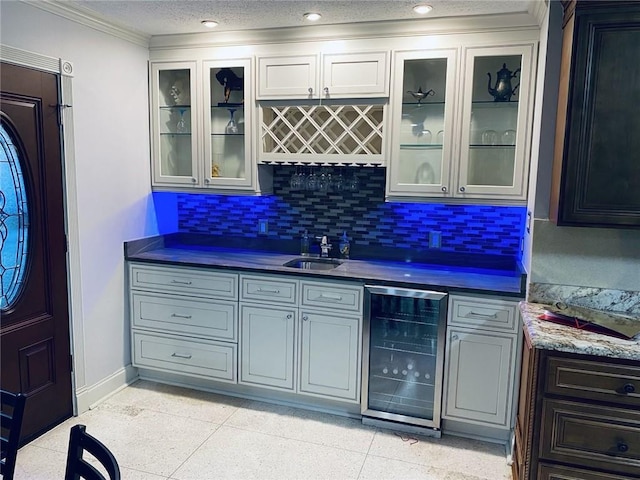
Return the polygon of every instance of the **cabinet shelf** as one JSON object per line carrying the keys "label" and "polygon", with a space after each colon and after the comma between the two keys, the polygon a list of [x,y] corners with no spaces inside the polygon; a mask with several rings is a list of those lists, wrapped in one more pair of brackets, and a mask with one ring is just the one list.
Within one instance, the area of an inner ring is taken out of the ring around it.
{"label": "cabinet shelf", "polygon": [[443,146],[442,144],[401,144],[400,147],[401,150],[440,150],[444,147]]}
{"label": "cabinet shelf", "polygon": [[212,133],[211,136],[214,137],[242,137],[246,134],[242,133],[231,134],[225,133]]}
{"label": "cabinet shelf", "polygon": [[162,105],[158,107],[162,110],[190,110],[191,106],[189,105]]}
{"label": "cabinet shelf", "polygon": [[190,137],[192,134],[190,132],[178,133],[170,132],[166,132],[168,133],[160,133],[160,136],[163,137]]}
{"label": "cabinet shelf", "polygon": [[488,108],[517,108],[519,103],[517,100],[515,101],[504,102],[486,101],[472,101],[472,105],[475,107]]}
{"label": "cabinet shelf", "polygon": [[211,108],[213,110],[221,109],[228,110],[232,109],[237,110],[243,110],[244,108],[244,104],[236,104],[238,103],[230,104],[219,103],[216,105],[212,105]]}
{"label": "cabinet shelf", "polygon": [[501,144],[491,145],[475,144],[471,144],[468,146],[472,149],[480,149],[484,150],[491,149],[515,149],[515,145],[509,145]]}

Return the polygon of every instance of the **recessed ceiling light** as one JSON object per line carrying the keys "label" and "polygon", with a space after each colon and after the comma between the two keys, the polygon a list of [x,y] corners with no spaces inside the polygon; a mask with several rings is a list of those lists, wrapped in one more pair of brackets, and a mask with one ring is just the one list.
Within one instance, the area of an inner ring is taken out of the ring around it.
{"label": "recessed ceiling light", "polygon": [[208,28],[213,28],[218,26],[218,22],[211,20],[204,20],[200,23],[204,26]]}
{"label": "recessed ceiling light", "polygon": [[302,16],[307,20],[313,22],[317,21],[321,18],[321,14],[317,13],[309,12],[311,13],[306,13]]}
{"label": "recessed ceiling light", "polygon": [[429,13],[434,8],[430,5],[424,4],[420,4],[413,7],[413,11],[418,14],[423,15]]}

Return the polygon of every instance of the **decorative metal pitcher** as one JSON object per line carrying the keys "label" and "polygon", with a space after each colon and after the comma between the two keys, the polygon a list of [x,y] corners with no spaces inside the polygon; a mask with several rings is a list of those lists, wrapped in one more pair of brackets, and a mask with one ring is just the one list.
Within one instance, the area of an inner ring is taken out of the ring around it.
{"label": "decorative metal pitcher", "polygon": [[515,93],[519,86],[519,84],[512,88],[511,81],[512,78],[517,78],[518,73],[520,72],[520,68],[513,72],[507,69],[506,63],[503,63],[503,68],[496,73],[497,76],[495,86],[491,86],[492,81],[491,77],[491,73],[487,73],[488,77],[488,91],[494,98],[494,102],[508,102]]}

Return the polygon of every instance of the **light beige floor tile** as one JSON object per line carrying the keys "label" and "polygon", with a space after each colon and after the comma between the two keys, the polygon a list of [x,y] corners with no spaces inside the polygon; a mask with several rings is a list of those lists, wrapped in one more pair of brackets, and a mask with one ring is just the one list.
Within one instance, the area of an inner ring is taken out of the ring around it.
{"label": "light beige floor tile", "polygon": [[99,439],[111,450],[122,468],[128,468],[167,477],[199,446],[217,429],[220,425],[129,406],[114,405],[104,403],[95,409],[73,418],[34,441],[34,445],[54,450],[66,452],[70,425],[81,423],[87,425],[87,432]]}
{"label": "light beige floor tile", "polygon": [[371,455],[424,465],[449,472],[467,475],[472,474],[482,479],[499,480],[511,478],[509,468],[506,462],[505,450],[503,445],[444,435],[439,439],[401,434],[384,430],[377,433],[372,443],[369,453]]}
{"label": "light beige floor tile", "polygon": [[190,480],[224,479],[243,480],[259,479],[264,480],[328,480],[337,479],[341,480],[356,479],[366,456],[361,453],[343,450],[234,428],[222,426],[172,475],[171,479]]}
{"label": "light beige floor tile", "polygon": [[15,480],[59,480],[64,478],[66,462],[66,452],[60,452],[38,447],[28,444],[20,449],[18,452],[14,477]]}
{"label": "light beige floor tile", "polygon": [[241,405],[245,404],[247,400],[226,396],[141,380],[122,390],[107,400],[106,404],[121,405],[130,405],[140,408],[221,424]]}
{"label": "light beige floor tile", "polygon": [[473,475],[464,474],[426,466],[419,464],[414,464],[402,461],[368,455],[358,480],[482,480],[481,478]]}
{"label": "light beige floor tile", "polygon": [[267,434],[275,435],[363,453],[367,452],[374,437],[376,429],[372,427],[362,425],[360,420],[343,417],[324,413],[304,410],[286,406],[274,405],[258,402],[250,402],[241,407],[226,421],[225,425]]}

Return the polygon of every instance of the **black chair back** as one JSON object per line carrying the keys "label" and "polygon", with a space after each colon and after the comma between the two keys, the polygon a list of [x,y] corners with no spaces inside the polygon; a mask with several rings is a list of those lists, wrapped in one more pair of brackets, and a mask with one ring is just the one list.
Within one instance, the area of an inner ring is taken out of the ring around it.
{"label": "black chair back", "polygon": [[13,480],[13,472],[16,470],[16,458],[18,454],[18,445],[20,441],[20,431],[22,428],[22,418],[24,415],[24,408],[27,397],[20,393],[14,393],[4,390],[0,390],[2,415],[0,419],[0,429],[2,432],[0,442],[0,449],[2,452],[0,455],[0,472],[5,480]]}
{"label": "black chair back", "polygon": [[85,425],[77,425],[71,428],[65,475],[65,480],[78,480],[82,478],[88,480],[108,480],[105,476],[89,462],[83,458],[83,453],[86,451],[98,460],[102,465],[108,474],[110,480],[120,480],[120,472],[118,464],[113,454],[105,445],[95,438],[87,433]]}
{"label": "black chair back", "polygon": [[0,472],[5,480],[12,480],[14,475],[16,461],[19,443],[26,398],[22,393],[15,394],[4,390],[0,390],[1,400],[0,399],[1,407],[0,428],[1,432],[0,447],[1,452],[0,457]]}

